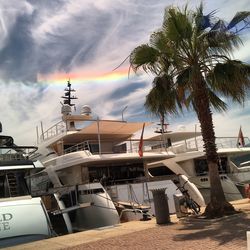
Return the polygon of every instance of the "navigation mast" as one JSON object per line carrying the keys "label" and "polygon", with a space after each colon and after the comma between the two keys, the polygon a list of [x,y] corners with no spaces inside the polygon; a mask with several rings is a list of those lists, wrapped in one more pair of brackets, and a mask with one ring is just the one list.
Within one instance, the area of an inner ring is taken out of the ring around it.
{"label": "navigation mast", "polygon": [[71,100],[75,99],[79,99],[76,96],[72,95],[72,92],[75,92],[75,90],[71,88],[71,84],[69,79],[67,82],[67,87],[63,90],[65,91],[64,96],[60,97],[64,99],[63,103],[64,105],[75,106],[75,104],[73,104],[72,105]]}

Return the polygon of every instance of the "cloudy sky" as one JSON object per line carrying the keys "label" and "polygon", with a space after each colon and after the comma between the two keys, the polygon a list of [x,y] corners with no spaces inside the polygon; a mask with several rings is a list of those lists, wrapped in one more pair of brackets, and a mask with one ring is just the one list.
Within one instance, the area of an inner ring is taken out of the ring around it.
{"label": "cloudy sky", "polygon": [[[77,91],[77,109],[86,104],[91,106],[93,111],[101,118],[114,118],[121,119],[122,110],[127,106],[124,112],[124,118],[129,121],[137,121],[146,120],[156,122],[157,119],[146,114],[143,106],[146,95],[151,88],[152,76],[143,74],[136,75],[132,74],[128,77],[128,63],[125,63],[115,71],[114,70],[130,53],[137,46],[148,41],[149,35],[155,30],[161,26],[164,8],[170,5],[184,6],[185,1],[161,0],[70,0],[50,0],[36,1],[14,0],[10,1],[0,0],[0,97],[1,103],[0,107],[1,121],[3,125],[3,134],[12,135],[15,139],[16,144],[34,144],[36,140],[36,126],[43,122],[45,129],[49,127],[60,119],[60,98],[63,94],[66,83],[70,77],[72,85]],[[250,136],[249,118],[250,110],[249,99],[246,103],[244,108],[237,105],[231,106],[226,114],[214,114],[214,119],[217,136],[237,136],[241,124],[244,135]],[[229,21],[237,11],[250,10],[250,0],[209,0],[204,3],[206,13],[217,9],[217,15]],[[185,125],[187,129],[192,128],[198,123],[195,115],[188,114],[180,117],[169,117],[170,130],[175,130],[181,125]],[[245,45],[233,55],[237,58],[250,63],[250,30],[242,38]],[[189,7],[195,7],[200,1],[189,1]]]}

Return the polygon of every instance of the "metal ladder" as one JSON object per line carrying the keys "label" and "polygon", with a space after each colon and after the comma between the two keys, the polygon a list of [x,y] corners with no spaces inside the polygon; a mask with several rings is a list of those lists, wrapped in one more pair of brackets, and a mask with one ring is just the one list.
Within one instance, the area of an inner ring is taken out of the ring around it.
{"label": "metal ladder", "polygon": [[9,193],[10,197],[14,197],[18,196],[17,182],[16,175],[14,173],[10,172],[11,173],[7,173],[6,176],[7,181],[9,190]]}

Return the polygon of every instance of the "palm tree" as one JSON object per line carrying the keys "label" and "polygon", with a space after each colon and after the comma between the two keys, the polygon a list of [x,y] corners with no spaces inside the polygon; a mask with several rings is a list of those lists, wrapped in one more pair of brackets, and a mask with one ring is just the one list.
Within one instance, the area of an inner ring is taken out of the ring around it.
{"label": "palm tree", "polygon": [[165,74],[162,76],[158,76],[154,78],[153,82],[153,86],[149,93],[146,97],[145,107],[152,113],[160,117],[162,121],[163,125],[164,123],[165,114],[178,114],[178,112],[182,110],[182,106],[175,88],[172,86],[174,86],[173,77],[169,75]]}
{"label": "palm tree", "polygon": [[162,135],[162,141],[165,146],[164,131],[165,118],[166,114],[178,114],[178,111],[182,111],[182,106],[179,100],[179,98],[178,94],[173,86],[174,85],[173,78],[171,75],[164,74],[161,76],[156,77],[153,81],[153,86],[150,92],[149,93],[146,97],[145,106],[148,111],[157,116],[160,118],[161,131]]}
{"label": "palm tree", "polygon": [[[212,116],[212,110],[225,111],[228,105],[222,100],[222,97],[230,98],[234,101],[243,104],[246,96],[246,92],[250,85],[250,66],[240,61],[232,60],[232,53],[234,49],[239,47],[243,43],[239,37],[239,32],[249,27],[249,20],[250,12],[241,12],[236,14],[231,21],[227,24],[222,20],[214,16],[215,12],[212,12],[207,15],[203,15],[203,8],[202,4],[195,11],[189,10],[186,6],[183,10],[173,7],[166,9],[162,27],[151,35],[149,43],[138,46],[130,53],[130,65],[135,72],[140,68],[155,75],[156,82],[146,100],[146,107],[150,107],[152,112],[158,114],[162,112],[176,112],[179,106],[192,107],[195,111],[199,119],[209,171],[211,190],[210,201],[206,208],[205,214],[210,217],[218,217],[235,211],[232,205],[226,201],[220,180],[218,169],[219,158],[215,141],[215,135]],[[166,91],[161,93],[172,93],[170,98],[165,96],[156,101],[154,99],[156,89],[163,88],[164,83]]]}

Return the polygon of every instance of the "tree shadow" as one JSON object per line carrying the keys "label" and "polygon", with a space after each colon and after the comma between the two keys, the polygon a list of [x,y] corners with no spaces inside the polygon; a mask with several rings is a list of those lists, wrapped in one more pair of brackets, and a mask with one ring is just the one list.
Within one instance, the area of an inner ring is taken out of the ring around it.
{"label": "tree shadow", "polygon": [[[193,240],[197,240],[206,238],[210,238],[216,241],[221,245],[225,244],[234,240],[246,240],[246,231],[250,231],[250,215],[243,213],[236,216],[234,215],[223,218],[217,221],[212,220],[202,221],[197,220],[193,220],[185,224],[177,230],[184,232],[183,233],[176,235],[173,239],[174,241]],[[189,232],[184,233],[187,231]],[[192,230],[193,232],[189,231]]]}

